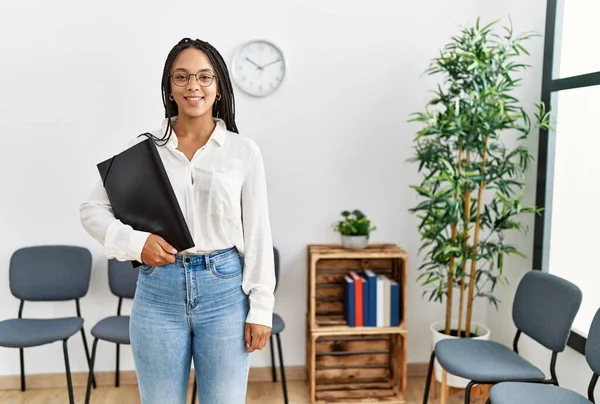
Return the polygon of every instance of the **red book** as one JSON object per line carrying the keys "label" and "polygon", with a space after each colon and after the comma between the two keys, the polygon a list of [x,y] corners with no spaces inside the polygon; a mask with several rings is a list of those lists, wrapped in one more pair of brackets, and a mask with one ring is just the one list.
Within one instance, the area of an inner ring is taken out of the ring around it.
{"label": "red book", "polygon": [[355,317],[356,315],[355,324],[358,328],[364,326],[363,300],[363,287],[364,279],[355,272],[350,272],[350,275],[354,281],[355,287]]}

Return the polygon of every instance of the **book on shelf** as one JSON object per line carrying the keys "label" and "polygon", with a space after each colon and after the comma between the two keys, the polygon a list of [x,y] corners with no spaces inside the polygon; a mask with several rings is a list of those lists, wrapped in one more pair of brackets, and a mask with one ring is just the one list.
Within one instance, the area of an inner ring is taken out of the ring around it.
{"label": "book on shelf", "polygon": [[391,327],[400,325],[400,286],[397,281],[384,275],[378,275],[371,270],[365,270],[361,272],[352,271],[344,277],[344,318],[349,327]]}

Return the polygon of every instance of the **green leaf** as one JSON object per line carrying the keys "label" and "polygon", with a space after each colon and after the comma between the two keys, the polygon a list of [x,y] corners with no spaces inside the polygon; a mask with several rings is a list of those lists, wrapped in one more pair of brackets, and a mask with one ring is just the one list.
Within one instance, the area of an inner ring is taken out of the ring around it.
{"label": "green leaf", "polygon": [[517,44],[516,47],[522,51],[524,53],[529,56],[530,56],[530,54],[521,44]]}
{"label": "green leaf", "polygon": [[418,186],[410,186],[410,188],[414,189],[422,196],[428,197],[431,195],[430,192],[422,187]]}

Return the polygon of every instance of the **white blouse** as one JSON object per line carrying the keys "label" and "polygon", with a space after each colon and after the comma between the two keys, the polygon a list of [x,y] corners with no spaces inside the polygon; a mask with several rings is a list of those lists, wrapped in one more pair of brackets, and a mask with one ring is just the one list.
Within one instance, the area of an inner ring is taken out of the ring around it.
{"label": "white blouse", "polygon": [[[195,243],[186,253],[203,254],[235,246],[244,258],[242,287],[250,300],[250,310],[246,321],[271,327],[274,302],[275,277],[273,247],[268,207],[266,181],[261,151],[255,142],[246,136],[228,131],[223,121],[215,118],[216,127],[207,143],[196,152],[191,161],[177,148],[178,140],[174,131],[166,145],[157,147]],[[101,180],[99,180],[88,199],[80,205],[81,222],[86,231],[104,246],[105,256],[110,259],[141,261],[141,252],[149,233],[136,230],[115,218]],[[165,118],[162,128],[150,133],[161,138],[165,132],[167,122]],[[125,149],[147,138],[143,136],[127,142]]]}

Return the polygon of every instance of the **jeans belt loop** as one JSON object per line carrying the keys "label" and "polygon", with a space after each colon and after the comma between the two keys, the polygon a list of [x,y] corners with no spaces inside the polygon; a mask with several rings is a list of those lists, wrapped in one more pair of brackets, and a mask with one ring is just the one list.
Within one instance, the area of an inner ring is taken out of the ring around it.
{"label": "jeans belt loop", "polygon": [[209,253],[205,253],[204,256],[205,269],[208,270],[210,270],[211,261]]}

